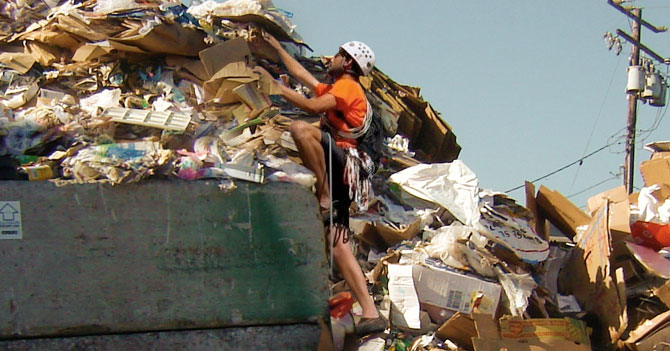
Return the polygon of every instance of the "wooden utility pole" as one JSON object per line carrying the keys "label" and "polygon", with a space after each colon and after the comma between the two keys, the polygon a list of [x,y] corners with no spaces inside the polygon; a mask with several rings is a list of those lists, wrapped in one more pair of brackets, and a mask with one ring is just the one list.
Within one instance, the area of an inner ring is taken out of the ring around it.
{"label": "wooden utility pole", "polygon": [[[637,108],[638,99],[637,94],[628,94],[628,116],[627,127],[626,150],[624,180],[624,185],[630,195],[633,191],[633,185],[635,165],[634,164],[635,144],[636,130]],[[636,19],[633,22],[633,40],[639,44],[641,35],[641,27],[640,23],[641,19],[641,9],[635,8],[630,11]],[[636,66],[640,65],[640,47],[636,44],[632,44],[630,66]]]}
{"label": "wooden utility pole", "polygon": [[[621,7],[621,1],[607,0],[608,4],[612,6],[633,20],[633,35],[631,36],[620,30],[617,30],[617,34],[632,44],[632,48],[630,66],[640,66],[640,51],[643,51],[658,61],[670,66],[670,58],[664,58],[651,50],[640,42],[641,32],[642,25],[655,33],[665,32],[668,28],[664,27],[657,27],[642,19],[641,9],[637,8]],[[634,168],[635,170],[634,158],[635,148],[636,126],[637,108],[638,96],[636,92],[632,92],[628,94],[629,105],[628,110],[627,132],[626,145],[626,154],[624,166],[624,171],[623,182],[629,194],[633,192]]]}

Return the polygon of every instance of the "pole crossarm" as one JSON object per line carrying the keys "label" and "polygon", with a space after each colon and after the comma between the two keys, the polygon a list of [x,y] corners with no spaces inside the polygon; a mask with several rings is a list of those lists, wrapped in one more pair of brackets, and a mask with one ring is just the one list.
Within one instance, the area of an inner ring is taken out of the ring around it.
{"label": "pole crossarm", "polygon": [[631,13],[629,9],[625,8],[619,4],[614,2],[611,0],[607,0],[608,4],[609,4],[627,16],[635,21],[640,23],[645,27],[654,32],[657,33],[663,32],[667,30],[667,27],[663,26],[664,27],[657,27],[651,24],[645,20],[638,17]]}
{"label": "pole crossarm", "polygon": [[617,29],[616,33],[624,38],[624,39],[632,44],[637,46],[643,51],[658,61],[667,65],[670,64],[670,58],[664,58],[659,55],[643,44],[626,33],[619,29]]}

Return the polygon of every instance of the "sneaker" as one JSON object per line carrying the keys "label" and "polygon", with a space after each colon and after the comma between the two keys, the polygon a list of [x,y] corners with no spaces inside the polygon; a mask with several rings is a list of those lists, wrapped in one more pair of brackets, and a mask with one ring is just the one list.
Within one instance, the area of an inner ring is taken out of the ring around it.
{"label": "sneaker", "polygon": [[356,326],[355,324],[355,330],[356,334],[360,337],[374,333],[381,332],[385,331],[386,327],[386,322],[381,316],[376,318],[362,318]]}

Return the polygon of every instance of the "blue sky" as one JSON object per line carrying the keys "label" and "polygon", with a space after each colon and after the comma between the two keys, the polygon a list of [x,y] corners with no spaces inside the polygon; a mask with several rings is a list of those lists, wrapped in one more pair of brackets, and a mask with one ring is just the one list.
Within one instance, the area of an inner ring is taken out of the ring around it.
{"label": "blue sky", "polygon": [[[477,174],[481,187],[503,192],[555,171],[609,144],[614,144],[584,160],[581,166],[573,166],[535,183],[561,192],[578,206],[584,206],[588,197],[621,184],[627,110],[625,87],[630,45],[624,42],[622,53],[618,56],[606,47],[603,34],[621,29],[630,34],[630,20],[603,0],[568,0],[556,1],[516,0],[512,1],[478,0],[459,1],[441,0],[406,2],[394,0],[379,1],[345,0],[326,2],[319,1],[273,0],[276,7],[292,12],[296,30],[318,55],[334,54],[341,43],[351,40],[365,41],[377,54],[377,67],[399,83],[420,87],[423,95],[452,127],[463,149],[459,158]],[[670,117],[663,118],[666,109],[639,104],[637,130],[649,130],[660,119],[654,131],[641,133],[645,142],[670,140]],[[670,25],[670,3],[662,0],[639,0],[626,4],[643,8],[643,18],[658,26]],[[663,57],[670,57],[670,32],[656,34],[643,28],[641,41]],[[635,187],[643,186],[636,166],[651,156],[637,139]],[[507,193],[524,204],[523,189]],[[666,65],[657,66],[666,74]]]}

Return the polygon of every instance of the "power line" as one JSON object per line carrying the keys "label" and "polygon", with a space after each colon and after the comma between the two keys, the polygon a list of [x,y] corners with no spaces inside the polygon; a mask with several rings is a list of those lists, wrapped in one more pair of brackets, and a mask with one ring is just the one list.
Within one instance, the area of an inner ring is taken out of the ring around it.
{"label": "power line", "polygon": [[[621,57],[617,61],[616,66],[613,72],[606,92],[600,107],[598,114],[594,123],[583,153],[585,155],[590,145],[595,131],[599,121],[602,116],[602,112],[612,87],[615,76],[618,71],[619,65],[621,61]],[[580,168],[582,167],[578,167],[570,187],[572,189],[579,175]]]}
{"label": "power line", "polygon": [[[541,180],[553,175],[566,169],[576,164],[580,164],[587,158],[615,144],[616,143],[611,143],[613,144],[608,144],[571,163],[558,169],[543,176],[535,179],[530,182],[534,183]],[[524,184],[521,185],[506,191],[508,193],[522,188],[526,185]]]}
{"label": "power line", "polygon": [[664,117],[667,110],[667,106],[662,110],[658,108],[655,119],[652,124],[648,129],[639,129],[639,135],[640,135],[638,144],[643,145],[647,142],[646,141],[659,126]]}
{"label": "power line", "polygon": [[565,197],[569,199],[573,197],[581,194],[609,181],[616,180],[620,177],[618,175],[608,178],[607,178],[592,185],[575,193],[571,194]]}

